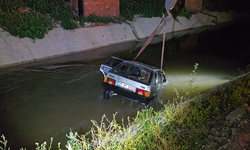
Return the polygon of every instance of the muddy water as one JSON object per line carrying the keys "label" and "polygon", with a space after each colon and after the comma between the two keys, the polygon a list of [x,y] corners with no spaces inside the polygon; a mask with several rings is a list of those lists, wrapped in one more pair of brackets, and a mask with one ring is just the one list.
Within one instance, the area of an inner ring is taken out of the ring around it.
{"label": "muddy water", "polygon": [[[0,73],[0,134],[4,134],[8,141],[8,145],[13,149],[24,147],[31,149],[35,149],[35,142],[41,143],[45,141],[49,141],[52,136],[54,139],[53,147],[56,149],[57,142],[61,141],[63,149],[67,139],[65,135],[71,130],[83,133],[89,130],[92,125],[91,119],[99,121],[104,113],[110,120],[113,114],[117,113],[116,117],[118,121],[129,116],[133,117],[143,108],[141,104],[127,100],[118,96],[113,97],[106,101],[102,97],[103,90],[101,86],[103,76],[99,70],[100,64],[111,55],[130,60],[134,58],[138,52],[140,47],[136,41],[122,44],[72,55],[9,68],[4,68]],[[171,101],[176,96],[172,89],[176,88],[183,94],[181,87],[189,89],[189,75],[193,69],[194,63],[199,63],[198,75],[193,87],[198,86],[197,91],[201,92],[225,82],[239,74],[238,68],[244,70],[246,65],[250,64],[249,56],[250,46],[249,42],[250,36],[249,23],[216,27],[205,28],[203,32],[198,32],[192,31],[188,34],[175,38],[166,41],[163,69],[170,80],[170,84],[164,88],[160,100],[153,103],[152,107],[157,110],[161,109],[169,100]],[[162,42],[156,43],[149,45],[145,51],[139,56],[137,60],[155,66],[160,67],[160,59]],[[163,38],[159,36],[154,39],[156,41]]]}

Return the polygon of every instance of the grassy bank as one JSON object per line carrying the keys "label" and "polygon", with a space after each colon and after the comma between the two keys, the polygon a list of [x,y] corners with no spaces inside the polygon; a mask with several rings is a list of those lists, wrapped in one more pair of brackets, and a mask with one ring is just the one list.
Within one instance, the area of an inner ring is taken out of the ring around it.
{"label": "grassy bank", "polygon": [[[192,84],[196,78],[196,73],[198,65],[196,64],[194,70],[191,75],[191,79],[189,83],[190,89],[186,90],[186,95],[182,96],[175,90],[177,96],[175,100],[164,105],[164,108],[160,111],[154,111],[152,108],[143,110],[137,114],[135,118],[127,118],[126,125],[117,123],[114,115],[112,120],[108,120],[104,114],[100,124],[93,120],[92,119],[93,126],[91,130],[84,135],[78,135],[78,133],[70,132],[67,136],[69,140],[66,146],[67,149],[140,149],[216,149],[224,145],[234,134],[232,128],[239,126],[232,121],[226,120],[226,116],[231,112],[245,103],[250,100],[250,75],[249,71],[237,78],[211,91],[200,94],[194,94]],[[37,144],[37,149],[50,149],[52,145],[45,142],[41,145]],[[2,135],[1,145],[0,149],[7,150],[7,142]],[[249,112],[242,116],[249,119],[243,122],[250,124],[250,117]],[[59,142],[58,149],[66,149],[61,147]]]}

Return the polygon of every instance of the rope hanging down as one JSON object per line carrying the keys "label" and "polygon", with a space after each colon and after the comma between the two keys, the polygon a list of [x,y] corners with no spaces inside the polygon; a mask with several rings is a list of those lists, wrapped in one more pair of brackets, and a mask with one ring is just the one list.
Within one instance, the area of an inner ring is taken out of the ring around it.
{"label": "rope hanging down", "polygon": [[164,27],[163,42],[162,50],[161,59],[161,68],[162,70],[163,62],[164,49],[165,43],[165,38],[166,30],[167,22],[171,20],[172,19],[172,15],[169,10],[171,10],[174,6],[177,1],[178,0],[166,0],[165,3],[165,7],[167,11],[168,15],[167,19],[164,15],[164,13],[162,19],[160,23],[150,36],[144,44],[140,50],[137,55],[134,59],[133,61],[135,61],[135,60],[144,50],[148,45],[154,36],[158,29],[164,20]]}
{"label": "rope hanging down", "polygon": [[[163,67],[163,59],[164,53],[165,39],[166,30],[167,22],[171,20],[172,18],[172,14],[168,11],[170,10],[167,10],[168,16],[167,18],[164,17],[164,26],[163,41],[162,49],[161,60],[161,71]],[[162,15],[164,16],[164,14]]]}
{"label": "rope hanging down", "polygon": [[154,36],[160,26],[163,21],[163,18],[160,23],[150,36],[144,44],[140,50],[137,55],[134,59],[133,61],[135,61],[136,58],[140,55],[150,42]]}

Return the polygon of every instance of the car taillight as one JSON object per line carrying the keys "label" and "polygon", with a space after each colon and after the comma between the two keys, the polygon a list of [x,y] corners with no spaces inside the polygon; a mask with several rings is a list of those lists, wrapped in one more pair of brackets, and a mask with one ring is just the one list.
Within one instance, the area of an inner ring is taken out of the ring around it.
{"label": "car taillight", "polygon": [[116,81],[113,79],[105,77],[104,80],[104,82],[109,83],[107,84],[115,85]]}
{"label": "car taillight", "polygon": [[136,94],[141,95],[147,97],[149,97],[150,93],[151,92],[145,91],[141,89],[136,88]]}

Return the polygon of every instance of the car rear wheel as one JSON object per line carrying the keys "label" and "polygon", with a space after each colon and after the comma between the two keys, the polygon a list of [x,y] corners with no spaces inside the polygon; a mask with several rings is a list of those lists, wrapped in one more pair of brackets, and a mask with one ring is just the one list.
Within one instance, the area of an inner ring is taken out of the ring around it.
{"label": "car rear wheel", "polygon": [[145,105],[147,109],[149,109],[154,100],[157,96],[156,94],[154,97],[153,95],[153,98],[149,101],[150,102],[145,104]]}
{"label": "car rear wheel", "polygon": [[110,95],[110,91],[108,90],[104,90],[103,97],[105,99],[109,99]]}

